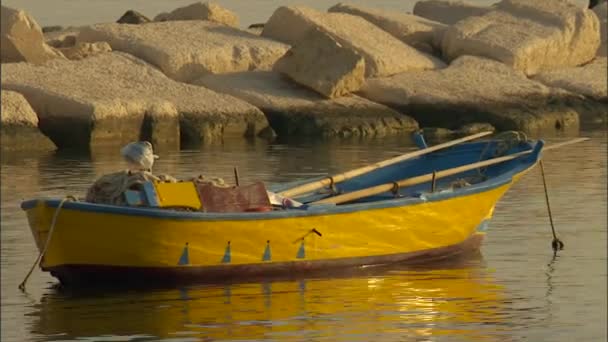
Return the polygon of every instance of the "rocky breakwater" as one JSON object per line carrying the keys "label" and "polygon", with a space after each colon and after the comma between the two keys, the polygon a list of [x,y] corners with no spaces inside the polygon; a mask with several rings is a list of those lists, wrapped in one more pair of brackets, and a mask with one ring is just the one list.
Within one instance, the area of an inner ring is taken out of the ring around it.
{"label": "rocky breakwater", "polygon": [[0,95],[1,99],[1,123],[0,130],[1,140],[0,147],[2,151],[26,150],[30,149],[43,150],[54,150],[55,146],[46,136],[41,133],[38,127],[38,117],[24,97],[17,92],[2,90]]}
{"label": "rocky breakwater", "polygon": [[416,130],[418,126],[415,120],[383,105],[365,99],[355,95],[349,95],[331,99],[291,82],[286,78],[275,72],[269,71],[255,71],[216,75],[208,75],[194,82],[216,91],[229,94],[254,105],[262,110],[267,116],[272,127],[280,137],[309,136],[341,137],[362,136],[379,136]]}
{"label": "rocky breakwater", "polygon": [[182,82],[188,82],[209,74],[254,70],[269,70],[277,59],[281,57],[290,47],[285,44],[267,39],[239,29],[213,22],[201,20],[152,22],[138,25],[129,25],[115,23],[94,25],[82,28],[76,38],[78,42],[93,42],[104,41],[110,44],[112,49],[128,53],[156,66],[169,77]]}
{"label": "rocky breakwater", "polygon": [[82,148],[113,144],[120,144],[139,139],[150,139],[154,144],[179,145],[180,140],[186,143],[193,143],[220,138],[226,134],[253,135],[267,126],[266,118],[256,107],[225,94],[220,94],[202,87],[180,83],[172,80],[150,65],[130,55],[118,52],[109,52],[76,61],[60,60],[52,61],[40,66],[24,63],[3,64],[2,88],[17,91],[24,95],[39,117],[41,130],[60,148],[78,147]]}
{"label": "rocky breakwater", "polygon": [[13,26],[2,23],[2,56],[19,56],[12,59],[3,57],[2,88],[22,93],[38,116],[40,128],[59,148],[93,146],[145,138],[159,145],[215,141],[226,135],[252,136],[270,132],[283,136],[377,136],[431,126],[454,129],[469,123],[489,123],[499,130],[575,130],[579,125],[579,114],[606,108],[604,61],[601,57],[600,15],[564,0],[504,0],[488,7],[459,5],[452,1],[424,0],[415,5],[414,14],[389,12],[342,2],[323,12],[300,6],[280,7],[273,12],[259,35],[239,28],[237,15],[212,3],[195,3],[155,17],[154,21],[118,19],[123,23],[104,23],[47,33],[45,38],[27,14],[12,10]]}
{"label": "rocky breakwater", "polygon": [[453,129],[465,124],[475,122],[488,122],[499,130],[514,130],[537,131],[549,128],[566,129],[572,130],[578,129],[579,119],[576,110],[560,104],[560,98],[573,95],[566,92],[550,88],[538,82],[529,79],[521,72],[499,62],[484,58],[471,56],[462,56],[451,63],[449,67],[435,71],[423,71],[403,73],[387,78],[370,79],[359,93],[361,96],[411,114],[423,126],[439,126]]}

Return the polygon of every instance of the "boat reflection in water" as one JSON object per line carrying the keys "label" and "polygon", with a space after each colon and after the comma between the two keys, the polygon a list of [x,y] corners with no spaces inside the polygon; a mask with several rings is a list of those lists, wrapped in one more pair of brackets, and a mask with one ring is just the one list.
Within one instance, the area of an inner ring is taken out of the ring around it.
{"label": "boat reflection in water", "polygon": [[399,266],[359,269],[348,274],[335,274],[305,279],[276,279],[271,281],[230,284],[201,285],[169,290],[158,289],[70,293],[56,288],[42,298],[33,328],[33,333],[47,339],[137,340],[150,338],[177,341],[192,341],[202,339],[258,340],[263,339],[298,340],[313,340],[320,339],[352,341],[362,340],[427,340],[431,337],[449,335],[460,341],[503,340],[506,336],[496,338],[505,324],[501,322],[506,303],[503,287],[495,283],[490,272],[485,268],[480,253],[431,268],[404,268]]}

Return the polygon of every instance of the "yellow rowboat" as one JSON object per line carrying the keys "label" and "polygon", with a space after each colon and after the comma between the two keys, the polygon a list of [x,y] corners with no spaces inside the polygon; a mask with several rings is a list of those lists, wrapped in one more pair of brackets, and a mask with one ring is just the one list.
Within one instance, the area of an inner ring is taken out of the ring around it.
{"label": "yellow rowboat", "polygon": [[[478,249],[496,204],[514,182],[539,161],[543,141],[520,141],[508,143],[499,139],[461,144],[387,165],[332,185],[333,190],[313,191],[293,197],[303,206],[262,211],[225,212],[179,211],[159,208],[111,205],[56,199],[36,199],[24,201],[20,207],[25,210],[34,239],[43,256],[39,265],[66,285],[86,283],[173,282],[210,281],[279,275],[291,275],[338,268],[395,263],[422,262],[448,258],[465,251]],[[269,190],[275,193],[287,193],[309,180],[271,186]],[[387,191],[382,184],[390,185]]]}

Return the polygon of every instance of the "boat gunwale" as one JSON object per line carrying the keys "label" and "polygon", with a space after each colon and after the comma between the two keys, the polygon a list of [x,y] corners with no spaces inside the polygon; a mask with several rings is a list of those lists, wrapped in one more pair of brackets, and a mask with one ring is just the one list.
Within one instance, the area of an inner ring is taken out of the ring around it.
{"label": "boat gunwale", "polygon": [[[304,210],[299,209],[263,212],[221,213],[189,212],[139,207],[131,207],[92,203],[80,201],[76,202],[68,201],[63,204],[62,210],[70,210],[108,214],[150,217],[162,219],[193,220],[197,221],[262,220],[340,214],[413,205],[444,200],[471,195],[491,190],[512,182],[512,177],[533,167],[538,159],[535,154],[515,159],[521,161],[531,157],[534,160],[516,166],[501,174],[488,180],[455,190],[432,193],[424,193],[419,196],[394,198],[369,202],[346,204],[332,206],[328,205],[311,206]],[[41,202],[52,208],[57,208],[62,199],[52,198],[38,198],[21,202],[22,211],[34,208]]]}

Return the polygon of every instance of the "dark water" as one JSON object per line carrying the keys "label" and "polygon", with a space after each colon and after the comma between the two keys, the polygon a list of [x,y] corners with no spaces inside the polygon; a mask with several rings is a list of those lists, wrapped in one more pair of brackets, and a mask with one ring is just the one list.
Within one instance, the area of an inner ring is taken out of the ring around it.
{"label": "dark water", "polygon": [[[430,269],[370,268],[351,274],[340,274],[312,279],[302,279],[124,292],[68,293],[57,290],[53,277],[36,270],[29,281],[26,294],[16,289],[37,255],[24,215],[18,207],[20,201],[38,195],[82,195],[89,184],[98,176],[121,167],[117,151],[98,152],[91,157],[66,154],[6,154],[2,156],[1,303],[1,341],[208,341],[212,340],[259,341],[606,341],[607,221],[606,163],[607,137],[605,130],[582,133],[593,140],[546,153],[544,159],[556,227],[567,248],[553,260],[550,246],[551,238],[539,168],[534,169],[512,188],[499,204],[480,254],[449,264],[437,265]],[[184,177],[201,173],[231,179],[233,166],[238,166],[242,182],[257,179],[273,182],[347,169],[389,157],[411,148],[409,139],[397,137],[380,141],[273,144],[233,142],[203,148],[198,151],[162,152],[154,172]],[[567,137],[546,139],[550,144]]]}

